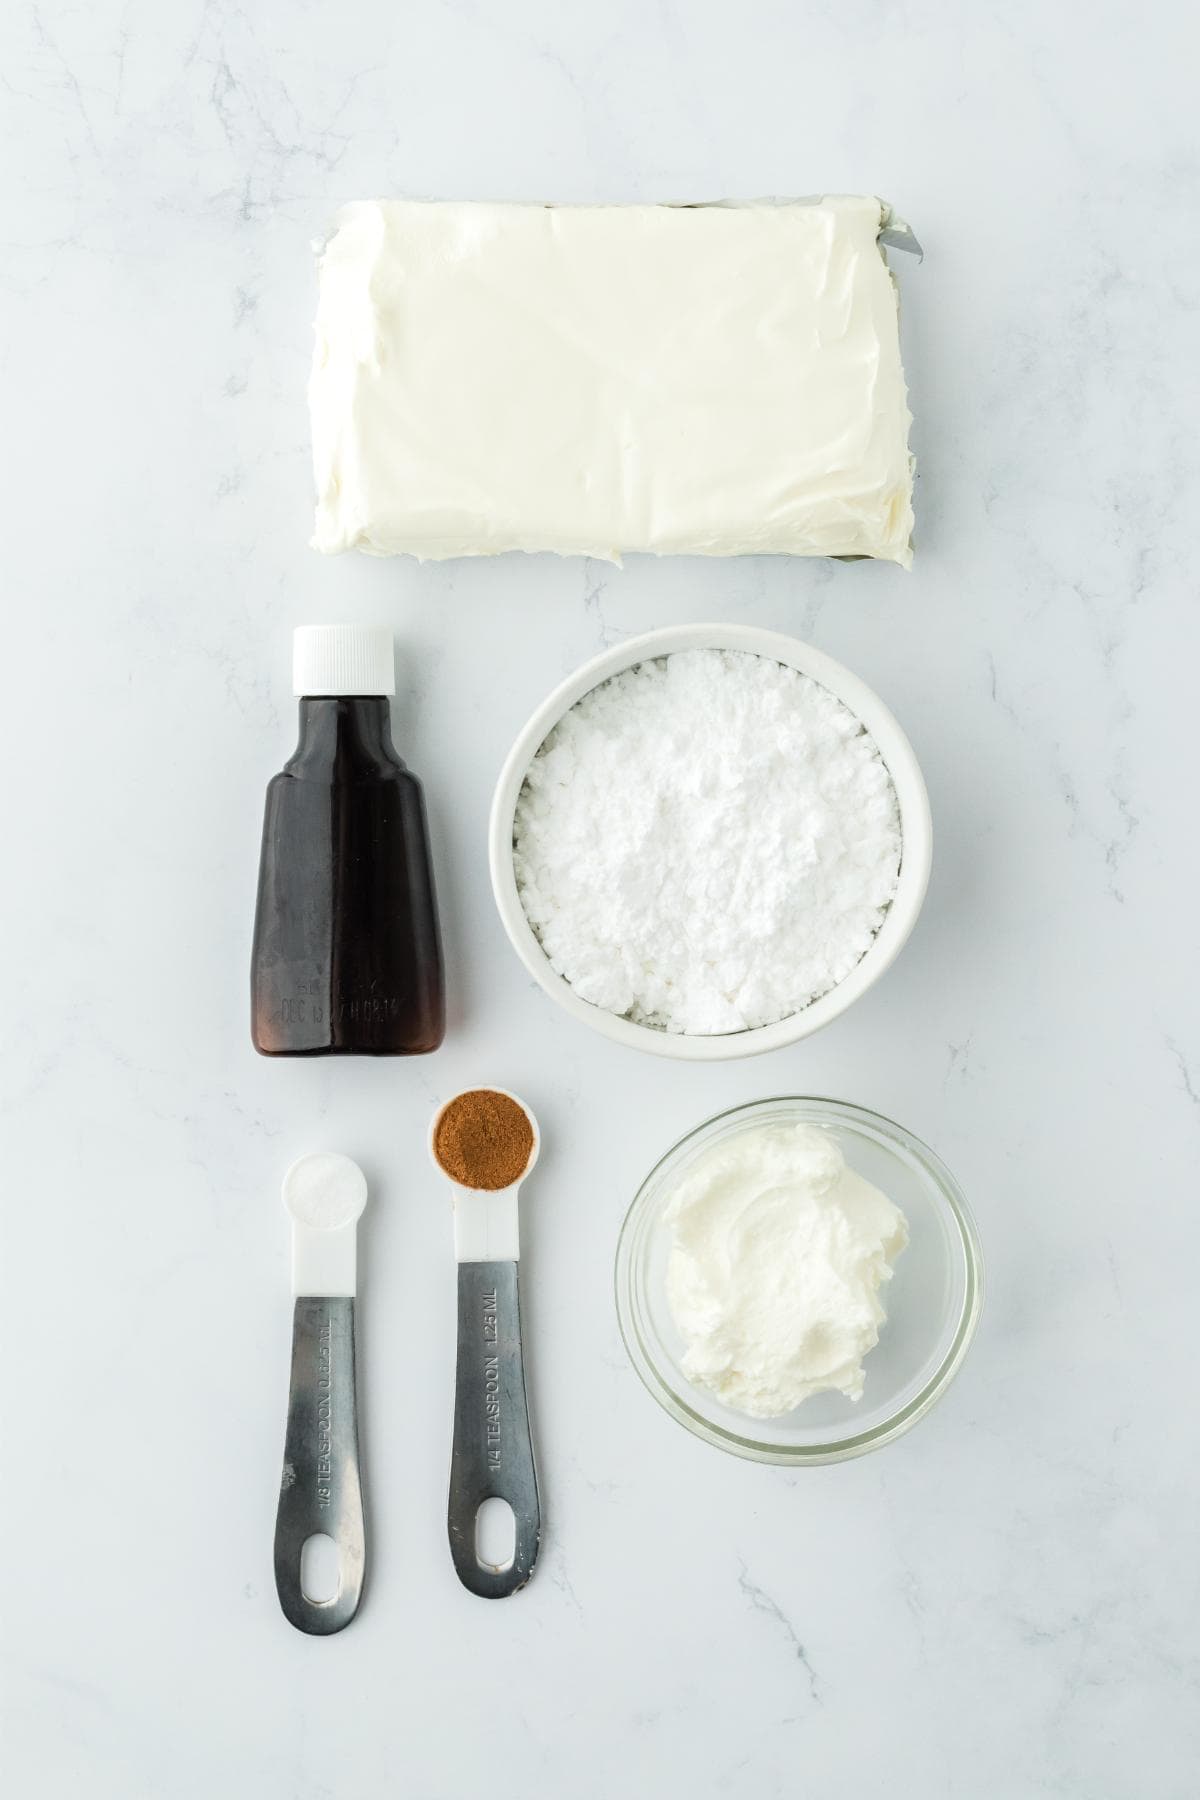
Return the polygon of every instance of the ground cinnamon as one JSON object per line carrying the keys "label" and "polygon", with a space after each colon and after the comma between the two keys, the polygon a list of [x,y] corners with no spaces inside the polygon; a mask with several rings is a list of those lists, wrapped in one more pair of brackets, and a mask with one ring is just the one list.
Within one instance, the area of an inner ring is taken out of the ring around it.
{"label": "ground cinnamon", "polygon": [[445,1107],[436,1124],[433,1146],[436,1160],[450,1178],[463,1187],[495,1191],[510,1186],[524,1173],[533,1151],[534,1135],[528,1115],[517,1102],[497,1090],[464,1091]]}

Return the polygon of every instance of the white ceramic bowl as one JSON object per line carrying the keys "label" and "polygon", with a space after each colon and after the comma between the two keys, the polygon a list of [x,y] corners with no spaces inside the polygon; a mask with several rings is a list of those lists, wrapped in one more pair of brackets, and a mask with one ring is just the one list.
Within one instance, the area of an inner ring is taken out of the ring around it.
{"label": "white ceramic bowl", "polygon": [[[518,735],[499,775],[489,822],[490,876],[501,920],[520,959],[541,987],[570,1014],[611,1039],[653,1054],[702,1062],[744,1057],[779,1048],[806,1037],[839,1016],[885,972],[912,931],[926,892],[931,859],[932,835],[927,793],[913,749],[889,710],[858,677],[820,651],[792,637],[762,629],[730,624],[671,626],[626,641],[584,664],[545,699]],[[516,803],[527,772],[540,746],[569,708],[599,684],[639,662],[704,647],[750,652],[796,669],[829,689],[858,717],[874,739],[893,782],[899,806],[902,844],[898,886],[879,932],[858,964],[840,984],[799,1012],[769,1025],[728,1034],[694,1037],[636,1023],[584,1001],[552,967],[526,917],[517,889],[512,852]]]}

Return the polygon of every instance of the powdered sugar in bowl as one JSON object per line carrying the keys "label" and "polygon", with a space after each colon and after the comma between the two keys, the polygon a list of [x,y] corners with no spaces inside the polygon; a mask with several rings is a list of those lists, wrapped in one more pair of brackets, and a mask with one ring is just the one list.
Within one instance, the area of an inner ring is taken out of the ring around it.
{"label": "powdered sugar in bowl", "polygon": [[563,1008],[611,1038],[656,1054],[702,1061],[752,1055],[796,1041],[838,1016],[885,971],[910,933],[924,897],[932,849],[928,801],[913,749],[880,699],[843,666],[795,638],[755,628],[715,625],[666,628],[628,641],[583,665],[539,707],[513,745],[496,786],[489,829],[491,879],[502,921],[524,965]]}

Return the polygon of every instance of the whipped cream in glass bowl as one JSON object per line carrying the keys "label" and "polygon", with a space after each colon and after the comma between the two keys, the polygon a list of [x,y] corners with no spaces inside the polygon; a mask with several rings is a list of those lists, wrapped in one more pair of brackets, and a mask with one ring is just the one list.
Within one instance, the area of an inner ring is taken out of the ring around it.
{"label": "whipped cream in glass bowl", "polygon": [[[645,1386],[671,1416],[711,1445],[753,1460],[786,1465],[830,1462],[865,1453],[904,1433],[933,1406],[960,1367],[977,1327],[982,1301],[982,1264],[975,1228],[958,1185],[935,1153],[899,1125],[864,1108],[824,1098],[777,1098],[738,1107],[705,1122],[675,1145],[644,1180],[623,1225],[616,1256],[616,1305],[625,1346]],[[820,1266],[821,1248],[840,1237],[810,1223],[790,1236],[795,1265],[785,1269],[765,1239],[779,1230],[776,1170],[762,1183],[764,1144],[777,1156],[793,1142],[812,1158],[824,1136],[830,1155],[829,1182],[806,1167],[796,1173],[801,1208],[847,1193],[866,1226],[856,1267],[859,1317],[832,1362],[830,1385],[812,1379],[836,1321],[836,1308],[815,1321],[815,1340],[788,1329],[789,1293],[794,1287],[797,1318],[852,1269]],[[747,1303],[758,1265],[779,1270],[779,1290],[762,1309],[762,1342],[756,1340],[756,1307]],[[800,1395],[792,1409],[754,1417],[755,1396],[769,1410]],[[718,1232],[710,1229],[705,1215],[715,1207],[722,1213]],[[707,1264],[714,1281],[703,1294],[696,1291]],[[743,1162],[751,1178],[729,1180]],[[681,1305],[681,1281],[690,1299]]]}

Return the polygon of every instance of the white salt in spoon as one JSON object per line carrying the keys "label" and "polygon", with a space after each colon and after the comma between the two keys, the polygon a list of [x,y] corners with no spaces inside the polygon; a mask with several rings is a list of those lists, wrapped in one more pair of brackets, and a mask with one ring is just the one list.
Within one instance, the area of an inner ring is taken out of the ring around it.
{"label": "white salt in spoon", "polygon": [[[519,1248],[518,1198],[520,1186],[537,1161],[541,1139],[533,1113],[518,1097],[499,1088],[468,1090],[469,1094],[497,1094],[521,1108],[533,1132],[528,1160],[510,1185],[497,1189],[464,1186],[450,1176],[437,1151],[438,1128],[447,1112],[463,1095],[446,1102],[432,1121],[429,1144],[433,1162],[453,1187],[455,1252],[458,1265],[458,1348],[448,1518],[449,1545],[462,1584],[481,1597],[506,1597],[523,1587],[532,1573],[540,1542],[540,1502],[531,1438],[521,1336],[518,1276]],[[504,1500],[512,1510],[515,1531],[512,1558],[502,1565],[482,1561],[476,1544],[479,1509],[490,1499]]]}
{"label": "white salt in spoon", "polygon": [[[274,1544],[275,1583],[285,1617],[301,1631],[322,1636],[340,1631],[353,1619],[361,1600],[365,1565],[365,1536],[358,1458],[355,1359],[356,1225],[368,1198],[363,1171],[348,1157],[333,1152],[304,1156],[290,1167],[283,1182],[283,1202],[292,1220],[293,1345],[286,1439]],[[311,1538],[330,1537],[338,1552],[339,1576],[336,1591],[327,1599],[310,1599],[301,1581],[305,1547]]]}

